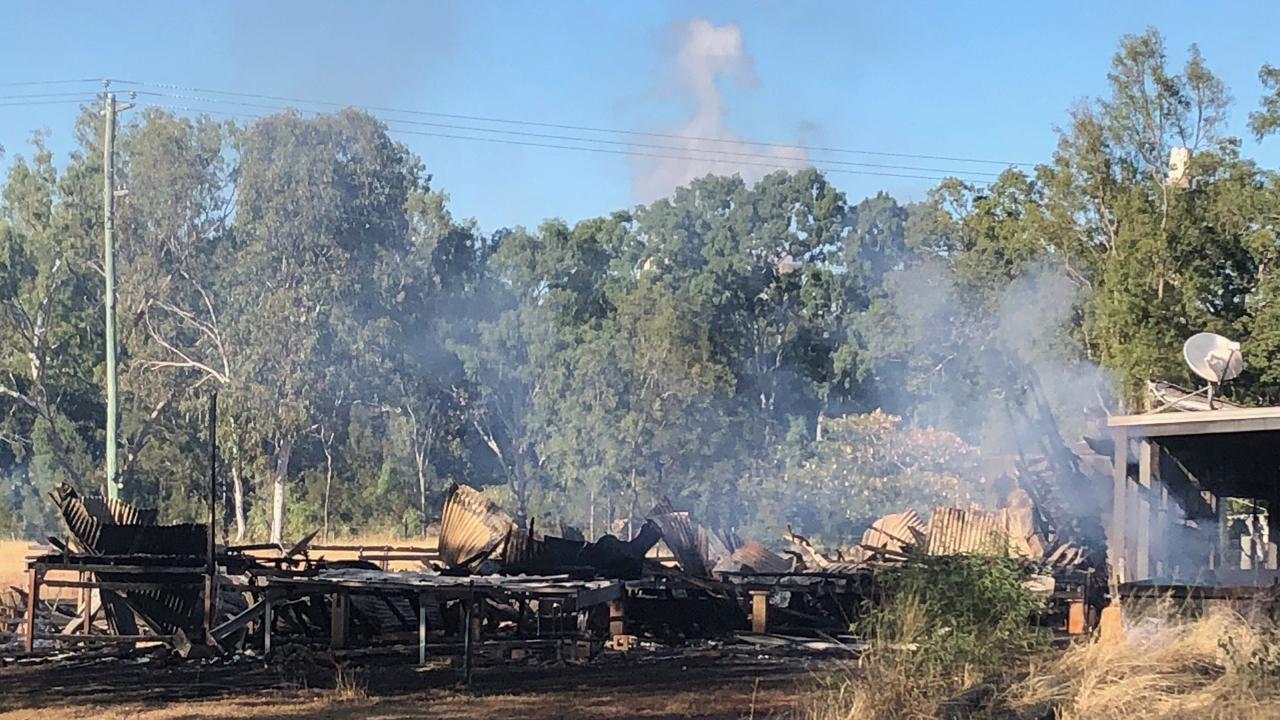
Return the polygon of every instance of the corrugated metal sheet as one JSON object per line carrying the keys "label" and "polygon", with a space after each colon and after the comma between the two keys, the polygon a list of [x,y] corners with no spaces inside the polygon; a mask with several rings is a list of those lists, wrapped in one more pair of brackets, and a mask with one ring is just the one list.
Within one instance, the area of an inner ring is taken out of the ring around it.
{"label": "corrugated metal sheet", "polygon": [[926,525],[914,510],[887,515],[877,520],[863,533],[861,545],[882,548],[899,553],[904,552],[908,546],[923,546],[926,538]]}
{"label": "corrugated metal sheet", "polygon": [[675,556],[681,567],[685,572],[698,577],[706,577],[710,575],[706,560],[705,548],[699,541],[699,534],[692,524],[687,512],[668,512],[654,515],[649,519],[661,530],[663,541]]}
{"label": "corrugated metal sheet", "polygon": [[732,553],[731,562],[741,571],[751,571],[763,573],[780,573],[792,571],[793,562],[774,553],[759,543],[752,541],[748,541]]}
{"label": "corrugated metal sheet", "polygon": [[494,551],[508,536],[516,526],[510,517],[493,502],[474,489],[466,485],[454,484],[447,495],[443,508],[438,546],[441,559],[448,567],[457,568],[465,564],[473,565]]}
{"label": "corrugated metal sheet", "polygon": [[503,544],[501,555],[503,562],[508,565],[519,565],[527,562],[541,552],[542,543],[536,539],[526,530],[512,524]]}
{"label": "corrugated metal sheet", "polygon": [[926,552],[931,555],[957,555],[961,554],[1000,555],[1009,552],[1010,544],[1006,516],[1002,511],[992,512],[941,507],[931,511]]}
{"label": "corrugated metal sheet", "polygon": [[[88,554],[113,556],[158,555],[202,557],[206,551],[206,526],[201,524],[155,525],[157,511],[136,508],[126,503],[96,497],[82,498],[75,489],[65,484],[60,484],[50,493],[72,537],[75,547]],[[201,619],[200,590],[193,588],[176,586],[172,589],[126,590],[119,593],[128,607],[159,633],[171,633],[180,628],[190,632],[199,627]],[[98,577],[105,582],[155,583],[175,579],[171,574],[122,574],[99,571]],[[108,615],[116,629],[127,634],[137,633],[132,618],[113,616],[116,611],[109,611]],[[199,565],[193,567],[193,573],[200,573]]]}

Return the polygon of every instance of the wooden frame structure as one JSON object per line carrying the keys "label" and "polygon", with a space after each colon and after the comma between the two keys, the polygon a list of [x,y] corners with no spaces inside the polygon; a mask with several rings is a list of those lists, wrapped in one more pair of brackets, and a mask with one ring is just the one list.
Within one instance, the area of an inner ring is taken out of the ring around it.
{"label": "wooden frame structure", "polygon": [[342,650],[348,644],[352,595],[398,596],[415,598],[417,606],[417,644],[419,664],[425,664],[428,657],[428,604],[453,601],[462,602],[462,657],[464,677],[469,680],[474,650],[480,641],[485,600],[551,603],[558,613],[578,613],[600,605],[617,603],[623,596],[623,583],[616,580],[571,580],[566,576],[483,576],[461,577],[423,573],[362,570],[336,570],[313,576],[261,576],[263,651],[270,655],[272,641],[273,611],[280,603],[304,597],[326,598],[331,609],[330,643],[333,650]]}
{"label": "wooden frame structure", "polygon": [[[186,587],[202,587],[206,581],[203,568],[195,566],[152,564],[139,559],[131,563],[121,563],[88,556],[51,554],[29,559],[23,641],[25,653],[34,653],[36,639],[58,642],[132,645],[143,641],[173,642],[173,635],[113,634],[91,635],[94,619],[107,601],[100,593],[157,589],[164,590]],[[61,633],[50,634],[37,632],[37,612],[42,588],[70,588],[79,590],[77,618]],[[162,581],[104,581],[97,577],[99,573],[129,576],[161,576],[167,578]],[[76,580],[47,577],[50,572],[76,573]],[[93,603],[93,591],[98,591],[99,603]]]}

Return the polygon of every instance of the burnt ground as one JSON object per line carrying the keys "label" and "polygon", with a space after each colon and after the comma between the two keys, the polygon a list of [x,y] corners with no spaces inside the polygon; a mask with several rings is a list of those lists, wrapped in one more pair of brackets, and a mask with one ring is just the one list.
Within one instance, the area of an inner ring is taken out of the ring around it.
{"label": "burnt ground", "polygon": [[[150,720],[193,720],[197,718],[376,718],[384,720],[403,718],[525,718],[553,720],[635,718],[760,718],[793,713],[803,704],[803,694],[822,676],[839,670],[837,664],[802,658],[762,658],[710,649],[662,656],[639,653],[626,657],[609,655],[582,666],[516,665],[478,668],[469,687],[458,687],[459,673],[445,661],[419,669],[406,657],[350,661],[339,674],[325,657],[305,655],[269,666],[255,660],[234,664],[189,662],[156,655],[141,663],[137,658],[0,667],[0,719],[35,718],[142,718]],[[337,679],[349,689],[335,689]]]}

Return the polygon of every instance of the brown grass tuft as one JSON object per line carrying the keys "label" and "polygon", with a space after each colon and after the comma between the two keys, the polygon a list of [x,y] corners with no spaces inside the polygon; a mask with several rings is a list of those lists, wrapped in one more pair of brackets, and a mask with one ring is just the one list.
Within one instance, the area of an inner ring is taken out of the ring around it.
{"label": "brown grass tuft", "polygon": [[368,699],[368,682],[361,671],[347,663],[335,663],[334,670],[334,698],[340,701],[347,702]]}
{"label": "brown grass tuft", "polygon": [[1220,718],[1280,718],[1280,693],[1270,676],[1277,668],[1257,664],[1275,638],[1275,628],[1268,624],[1251,624],[1235,613],[1224,611],[1193,620],[1157,615],[1132,624],[1122,642],[1080,644],[1059,655],[1034,662],[1025,678],[1009,687],[1004,699],[1010,709],[1026,714],[1034,710],[1053,710],[1059,720],[1128,720],[1137,717],[1165,720]]}
{"label": "brown grass tuft", "polygon": [[949,677],[919,674],[917,664],[896,662],[880,651],[869,656],[860,667],[825,684],[801,714],[813,720],[915,720],[927,718],[987,718],[993,720],[1130,720],[1137,718],[1160,720],[1258,720],[1280,718],[1280,650],[1276,649],[1280,628],[1266,621],[1251,623],[1236,613],[1221,610],[1193,620],[1162,611],[1130,623],[1125,639],[1109,643],[1085,640],[1065,650],[1043,653],[994,675],[977,675],[969,666],[953,669]]}

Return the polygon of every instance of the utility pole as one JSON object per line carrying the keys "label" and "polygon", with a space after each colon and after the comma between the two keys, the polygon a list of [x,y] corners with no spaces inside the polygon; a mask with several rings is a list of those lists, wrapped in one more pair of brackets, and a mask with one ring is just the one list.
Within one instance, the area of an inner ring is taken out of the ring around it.
{"label": "utility pole", "polygon": [[[105,299],[106,383],[107,406],[106,429],[106,492],[108,498],[118,499],[120,490],[118,456],[119,441],[118,434],[118,375],[117,368],[118,354],[116,336],[116,302],[114,256],[114,216],[116,191],[114,187],[114,149],[116,130],[116,117],[119,112],[134,107],[132,102],[117,106],[115,93],[107,91],[105,95],[103,151],[104,252]],[[104,87],[110,87],[105,80]]]}
{"label": "utility pole", "polygon": [[106,363],[106,398],[107,406],[106,429],[106,490],[108,499],[117,499],[119,495],[118,470],[118,409],[115,278],[114,259],[114,147],[117,109],[115,93],[105,93],[103,156],[105,315]]}

